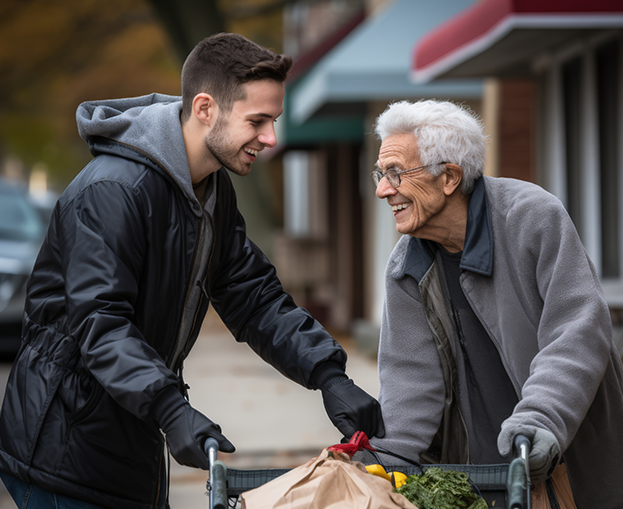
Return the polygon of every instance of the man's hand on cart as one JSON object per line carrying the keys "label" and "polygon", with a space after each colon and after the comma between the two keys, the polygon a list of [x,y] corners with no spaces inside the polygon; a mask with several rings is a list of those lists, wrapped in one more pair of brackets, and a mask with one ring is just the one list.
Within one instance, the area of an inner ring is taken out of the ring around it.
{"label": "man's hand on cart", "polygon": [[157,395],[152,404],[151,415],[166,435],[167,442],[171,453],[177,462],[182,465],[209,470],[209,459],[204,449],[204,442],[211,437],[218,441],[220,451],[231,453],[235,451],[235,447],[221,432],[220,426],[209,419],[199,411],[195,410],[173,385],[164,389]]}
{"label": "man's hand on cart", "polygon": [[508,427],[503,429],[498,438],[498,448],[503,457],[510,454],[515,435],[524,435],[530,442],[529,466],[531,483],[535,486],[544,481],[551,476],[553,472],[559,464],[561,457],[561,453],[560,446],[557,439],[551,431],[536,426],[528,425],[522,425],[514,428]]}
{"label": "man's hand on cart", "polygon": [[356,431],[362,431],[371,437],[375,436],[381,438],[385,436],[385,429],[380,406],[376,399],[371,396],[354,384],[353,380],[347,378],[336,383],[336,384],[322,390],[323,401],[328,415],[331,421],[346,438],[350,438]]}
{"label": "man's hand on cart", "polygon": [[317,388],[321,390],[325,409],[331,421],[346,438],[350,439],[355,432],[362,431],[369,437],[376,436],[380,438],[385,437],[385,429],[380,406],[377,400],[358,387],[346,374],[342,366],[335,362],[329,361],[316,366],[312,375],[313,381]]}

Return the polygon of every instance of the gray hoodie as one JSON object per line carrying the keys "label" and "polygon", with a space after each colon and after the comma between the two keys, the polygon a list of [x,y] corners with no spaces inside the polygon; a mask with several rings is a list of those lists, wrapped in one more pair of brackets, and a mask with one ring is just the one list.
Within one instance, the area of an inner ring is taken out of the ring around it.
{"label": "gray hoodie", "polygon": [[91,137],[102,137],[114,140],[129,146],[158,163],[177,183],[192,204],[192,208],[196,215],[201,217],[201,206],[194,193],[180,120],[182,105],[181,97],[154,93],[140,97],[84,102],[79,106],[76,115],[79,134],[87,143]]}

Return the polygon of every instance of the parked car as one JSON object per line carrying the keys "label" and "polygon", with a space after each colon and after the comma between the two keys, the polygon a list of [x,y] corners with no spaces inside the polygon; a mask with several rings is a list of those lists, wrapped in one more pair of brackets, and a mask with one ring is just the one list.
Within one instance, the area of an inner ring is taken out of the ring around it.
{"label": "parked car", "polygon": [[26,285],[42,242],[46,229],[41,215],[31,201],[25,187],[0,179],[0,354],[15,354],[19,348],[22,318],[26,292]]}

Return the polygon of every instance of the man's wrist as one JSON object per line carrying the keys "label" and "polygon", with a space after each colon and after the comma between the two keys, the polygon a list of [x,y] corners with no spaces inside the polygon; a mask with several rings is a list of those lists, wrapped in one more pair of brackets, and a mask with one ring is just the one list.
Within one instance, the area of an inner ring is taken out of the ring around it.
{"label": "man's wrist", "polygon": [[166,425],[171,415],[175,413],[179,407],[187,403],[186,401],[175,385],[169,385],[158,392],[155,396],[150,407],[150,415],[162,429]]}
{"label": "man's wrist", "polygon": [[326,390],[335,385],[349,379],[343,368],[339,363],[332,361],[328,361],[318,365],[313,371],[311,376],[312,382],[316,388],[322,391]]}

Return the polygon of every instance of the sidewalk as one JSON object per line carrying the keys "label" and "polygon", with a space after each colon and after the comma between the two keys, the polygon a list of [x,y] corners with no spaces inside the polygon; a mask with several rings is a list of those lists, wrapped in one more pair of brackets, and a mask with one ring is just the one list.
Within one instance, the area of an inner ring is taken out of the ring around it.
{"label": "sidewalk", "polygon": [[[320,392],[307,390],[288,380],[261,359],[245,344],[238,344],[214,314],[209,313],[198,341],[185,365],[185,380],[190,386],[190,403],[220,425],[224,434],[237,447],[234,454],[220,454],[219,458],[230,468],[252,469],[263,468],[290,468],[300,465],[318,454],[323,448],[339,442],[342,437],[326,416]],[[205,494],[206,472],[180,466],[172,460],[170,501],[172,509],[206,509],[208,499]],[[379,393],[376,361],[357,352],[349,337],[336,337],[349,354],[347,373],[364,390],[376,397]]]}

